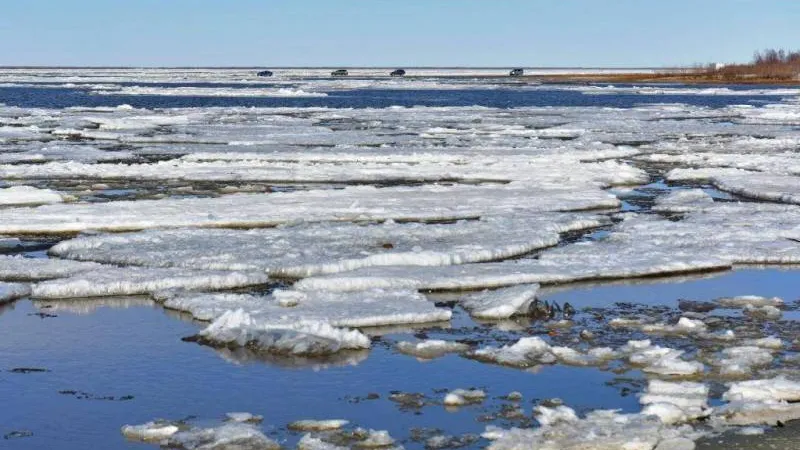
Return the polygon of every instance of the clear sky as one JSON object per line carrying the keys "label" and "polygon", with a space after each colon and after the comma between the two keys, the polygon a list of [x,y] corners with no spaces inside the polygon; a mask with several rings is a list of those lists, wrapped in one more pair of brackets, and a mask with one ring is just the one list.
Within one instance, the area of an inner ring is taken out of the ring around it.
{"label": "clear sky", "polygon": [[688,65],[695,63],[748,61],[755,50],[773,47],[800,49],[800,0],[3,0],[0,9],[0,65],[78,65],[191,66],[585,66],[622,67]]}

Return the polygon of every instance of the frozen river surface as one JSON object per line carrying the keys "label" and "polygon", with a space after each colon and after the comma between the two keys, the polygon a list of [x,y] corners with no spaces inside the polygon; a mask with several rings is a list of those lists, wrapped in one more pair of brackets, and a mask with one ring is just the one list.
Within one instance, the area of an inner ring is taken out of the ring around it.
{"label": "frozen river surface", "polygon": [[6,69],[0,73],[0,420],[0,447],[27,449],[150,448],[161,445],[189,449],[344,448],[665,449],[746,447],[754,435],[787,445],[800,415],[798,308],[800,249],[800,89],[782,86],[729,86],[546,84],[495,76],[490,70],[430,70],[399,80],[365,69],[334,79],[321,70],[286,70],[264,80],[245,70],[113,69]]}

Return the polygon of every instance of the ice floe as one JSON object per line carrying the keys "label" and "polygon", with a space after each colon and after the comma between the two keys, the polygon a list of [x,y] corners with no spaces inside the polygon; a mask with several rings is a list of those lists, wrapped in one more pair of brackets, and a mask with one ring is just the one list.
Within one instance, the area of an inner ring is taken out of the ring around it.
{"label": "ice floe", "polygon": [[539,288],[538,284],[522,285],[490,291],[485,291],[465,296],[459,300],[461,305],[473,316],[480,319],[504,319],[516,314],[524,314],[528,312],[528,308],[534,299]]}
{"label": "ice floe", "polygon": [[628,215],[602,240],[577,243],[543,251],[538,258],[489,263],[419,269],[411,267],[371,267],[338,274],[306,278],[296,284],[297,289],[357,290],[375,287],[388,288],[443,289],[478,289],[529,283],[547,284],[580,280],[618,278],[725,269],[737,264],[790,264],[800,262],[800,244],[787,236],[800,218],[800,210],[792,206],[746,203],[741,204],[715,203],[705,208],[687,213],[679,222],[653,216]]}
{"label": "ice floe", "polygon": [[396,188],[354,187],[338,190],[319,190],[300,192],[261,194],[237,194],[216,198],[123,201],[95,204],[48,205],[35,208],[10,208],[4,210],[4,219],[0,226],[0,233],[37,233],[44,234],[77,232],[90,229],[117,231],[136,230],[160,227],[262,227],[301,221],[378,221],[382,220],[431,221],[457,220],[524,212],[560,211],[618,207],[620,201],[612,195],[595,188],[578,191],[558,187],[540,190],[534,194],[526,188],[512,185],[502,186],[431,186],[412,188]]}
{"label": "ice floe", "polygon": [[107,266],[91,262],[84,262],[69,260],[55,259],[27,258],[17,255],[0,255],[0,280],[9,281],[34,281],[68,277],[79,273],[102,269]]}
{"label": "ice floe", "polygon": [[469,345],[457,342],[432,339],[416,342],[411,342],[405,341],[397,343],[396,347],[398,351],[423,359],[431,359],[440,357],[450,353],[461,353],[470,349]]}
{"label": "ice floe", "polygon": [[230,310],[241,309],[250,314],[253,322],[258,326],[295,324],[306,322],[325,322],[337,327],[370,327],[401,324],[430,323],[449,320],[452,314],[449,309],[438,308],[423,295],[411,290],[376,290],[354,292],[302,291],[277,290],[270,296],[257,296],[245,294],[218,293],[166,292],[157,293],[156,298],[168,308],[187,312],[201,320],[215,320]]}
{"label": "ice floe", "polygon": [[145,294],[167,289],[178,288],[198,290],[209,289],[227,289],[267,283],[268,277],[265,273],[253,272],[206,271],[179,269],[166,269],[108,266],[103,268],[77,273],[68,277],[39,282],[33,286],[33,296],[39,298],[67,298],[124,295]]}
{"label": "ice floe", "polygon": [[260,321],[240,309],[226,312],[198,334],[198,339],[211,345],[225,347],[229,346],[248,347],[270,353],[313,356],[329,354],[344,350],[355,350],[369,348],[371,343],[366,336],[357,330],[349,330],[333,327],[328,322],[308,321],[279,324],[268,321]]}
{"label": "ice floe", "polygon": [[[564,410],[557,415],[566,418],[551,424],[543,424],[540,428],[526,429],[513,428],[506,430],[490,425],[482,436],[493,441],[488,448],[493,450],[558,449],[614,450],[618,449],[641,450],[694,449],[693,440],[703,435],[689,426],[673,427],[663,424],[659,418],[637,414],[624,414],[608,410],[598,410],[587,413],[584,419],[578,418],[574,411],[570,414]],[[539,408],[540,414],[544,416],[543,409]]]}
{"label": "ice floe", "polygon": [[58,203],[65,201],[62,195],[50,189],[39,189],[29,186],[14,186],[0,190],[0,206],[19,205],[36,205]]}
{"label": "ice floe", "polygon": [[339,272],[374,266],[431,266],[461,264],[510,258],[559,243],[559,233],[595,227],[607,223],[605,218],[587,214],[542,213],[535,215],[492,217],[446,225],[390,222],[368,225],[327,223],[290,226],[269,229],[235,230],[199,229],[155,230],[138,233],[87,236],[61,242],[50,250],[51,254],[73,259],[88,260],[117,264],[221,270],[264,270],[275,276],[298,277]]}

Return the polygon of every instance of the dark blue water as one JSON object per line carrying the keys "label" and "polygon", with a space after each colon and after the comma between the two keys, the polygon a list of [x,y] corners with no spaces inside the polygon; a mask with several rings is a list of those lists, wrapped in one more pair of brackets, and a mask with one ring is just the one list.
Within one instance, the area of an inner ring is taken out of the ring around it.
{"label": "dark blue water", "polygon": [[[762,104],[766,102],[780,102],[781,96],[711,95],[648,95],[616,93],[612,95],[587,95],[579,91],[567,91],[559,89],[522,90],[505,88],[495,89],[394,90],[386,89],[366,89],[343,91],[329,91],[327,97],[208,97],[141,95],[97,95],[80,88],[64,88],[0,87],[0,102],[10,106],[52,108],[114,106],[128,104],[138,108],[221,107],[318,107],[341,108],[383,108],[391,106],[480,106],[502,108],[552,106],[559,107],[574,106],[628,108],[643,104],[666,103],[681,103],[690,105],[717,108],[738,104]],[[140,85],[163,87],[272,87],[276,85],[250,85],[215,83],[188,83],[182,84],[134,83]],[[699,88],[724,87],[739,90],[749,89],[741,86],[721,86],[703,86]]]}

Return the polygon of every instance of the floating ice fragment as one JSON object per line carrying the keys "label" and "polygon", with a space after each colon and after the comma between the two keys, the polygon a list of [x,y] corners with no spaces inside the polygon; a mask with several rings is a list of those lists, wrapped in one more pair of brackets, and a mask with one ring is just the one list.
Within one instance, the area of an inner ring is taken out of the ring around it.
{"label": "floating ice fragment", "polygon": [[287,426],[290,430],[301,431],[323,431],[340,429],[350,423],[346,420],[336,420],[332,419],[330,420],[300,420],[292,422]]}
{"label": "floating ice fragment", "polygon": [[437,340],[423,340],[425,341],[413,342],[404,341],[399,343],[395,346],[400,352],[414,356],[418,358],[431,359],[443,356],[449,353],[460,353],[469,350],[469,345],[451,341]]}
{"label": "floating ice fragment", "polygon": [[702,383],[684,382],[669,382],[658,380],[650,380],[645,393],[640,398],[640,403],[646,405],[642,412],[643,415],[656,415],[666,424],[674,424],[708,416],[711,412],[707,404],[709,388]]}
{"label": "floating ice fragment", "polygon": [[538,283],[529,285],[522,285],[477,293],[468,295],[460,299],[460,304],[473,316],[480,319],[504,319],[516,314],[526,314],[530,303],[534,300],[539,287]]}
{"label": "floating ice fragment", "polygon": [[179,427],[170,422],[160,421],[156,421],[138,425],[126,425],[121,428],[122,434],[128,439],[144,441],[161,441],[170,437],[179,431]]}
{"label": "floating ice fragment", "polygon": [[461,406],[474,403],[480,403],[486,398],[486,394],[483,390],[475,389],[463,390],[465,389],[455,389],[445,395],[443,402],[445,406]]}
{"label": "floating ice fragment", "polygon": [[359,331],[335,328],[326,322],[312,321],[297,322],[280,325],[268,322],[261,322],[240,309],[235,311],[228,311],[199,333],[198,337],[201,341],[217,346],[251,347],[261,351],[282,354],[317,356],[333,354],[339,351],[365,349],[370,347],[370,340]]}

